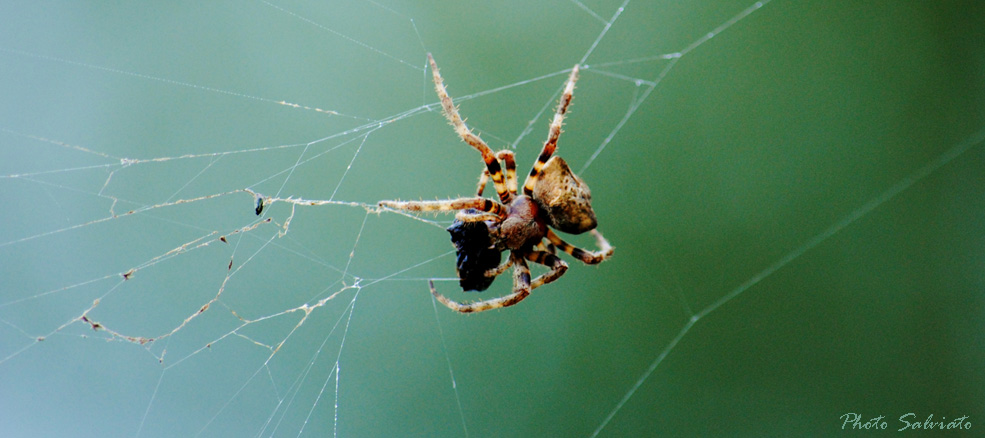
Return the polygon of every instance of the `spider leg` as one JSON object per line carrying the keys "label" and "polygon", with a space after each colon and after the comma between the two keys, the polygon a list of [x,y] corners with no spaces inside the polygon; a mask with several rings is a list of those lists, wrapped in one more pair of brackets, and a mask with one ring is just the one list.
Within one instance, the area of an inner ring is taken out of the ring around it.
{"label": "spider leg", "polygon": [[457,210],[474,209],[494,214],[502,218],[506,218],[506,210],[504,206],[492,200],[479,197],[473,198],[461,198],[450,200],[424,201],[381,201],[377,204],[382,207],[413,211],[450,211]]}
{"label": "spider leg", "polygon": [[556,247],[551,243],[545,243],[542,241],[536,245],[532,248],[536,251],[541,251],[549,253],[556,256]]}
{"label": "spider leg", "polygon": [[514,251],[511,255],[509,264],[514,265],[514,288],[511,294],[501,297],[484,301],[465,303],[460,303],[447,298],[437,292],[433,285],[433,281],[429,281],[430,290],[433,296],[440,302],[447,307],[455,311],[462,313],[471,313],[511,306],[521,301],[529,295],[532,288],[529,268],[523,258],[519,257]]}
{"label": "spider leg", "polygon": [[591,230],[590,233],[595,236],[597,245],[600,249],[594,252],[582,249],[569,244],[556,235],[552,230],[548,229],[546,237],[552,244],[562,251],[578,259],[587,264],[597,264],[605,260],[613,255],[614,249],[598,230]]}
{"label": "spider leg", "polygon": [[533,194],[533,189],[536,184],[542,169],[545,164],[552,156],[556,148],[557,142],[561,132],[561,128],[568,107],[572,99],[575,83],[578,78],[579,66],[575,65],[572,70],[561,97],[559,103],[556,113],[549,127],[549,135],[536,162],[534,164],[524,184],[523,190],[525,194],[529,196]]}
{"label": "spider leg", "polygon": [[489,220],[493,220],[493,221],[501,219],[498,215],[494,213],[484,212],[478,212],[466,210],[461,210],[456,213],[455,218],[456,220],[464,222],[479,222]]}
{"label": "spider leg", "polygon": [[428,59],[432,72],[436,92],[441,102],[444,114],[451,124],[461,139],[480,152],[485,163],[489,174],[493,181],[497,193],[502,203],[507,204],[511,199],[511,194],[507,189],[502,170],[498,161],[489,146],[469,129],[459,114],[451,98],[447,93],[435,61],[429,52]]}
{"label": "spider leg", "polygon": [[539,264],[547,266],[550,270],[534,279],[531,283],[531,290],[538,287],[551,282],[555,280],[565,273],[568,267],[568,264],[555,255],[545,251],[530,251],[523,255],[526,259]]}
{"label": "spider leg", "polygon": [[491,269],[485,272],[484,275],[486,277],[495,277],[500,275],[506,271],[512,264],[512,260],[508,258],[508,260],[496,268]]}
{"label": "spider leg", "polygon": [[[517,192],[516,164],[514,153],[511,151],[503,149],[497,152],[496,155],[497,160],[501,160],[504,162],[506,182],[507,188],[514,196]],[[489,177],[489,173],[487,169],[484,169],[480,176],[477,188],[477,196],[481,196],[487,183]]]}
{"label": "spider leg", "polygon": [[506,182],[507,188],[514,196],[517,192],[517,188],[516,165],[514,153],[508,150],[502,150],[496,153],[496,157],[504,162],[506,174]]}

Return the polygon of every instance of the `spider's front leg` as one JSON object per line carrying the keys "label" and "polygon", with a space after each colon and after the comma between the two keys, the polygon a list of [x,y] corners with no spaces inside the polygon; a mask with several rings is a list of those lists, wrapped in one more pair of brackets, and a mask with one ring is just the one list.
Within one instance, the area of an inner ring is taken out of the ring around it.
{"label": "spider's front leg", "polygon": [[492,200],[479,197],[473,198],[461,198],[450,200],[424,201],[398,201],[386,200],[378,202],[378,206],[402,210],[427,212],[464,210],[469,209],[474,209],[493,214],[502,218],[506,218],[506,210],[504,206]]}
{"label": "spider's front leg", "polygon": [[511,252],[510,262],[514,267],[514,288],[512,294],[501,297],[483,301],[467,303],[460,303],[447,298],[437,292],[432,281],[429,280],[430,291],[435,298],[444,305],[452,310],[462,313],[471,313],[511,306],[518,303],[527,297],[532,289],[529,268],[524,259],[518,256],[516,252]]}
{"label": "spider's front leg", "polygon": [[455,218],[457,221],[466,222],[496,221],[502,219],[500,216],[494,213],[478,211],[469,209],[470,210],[461,210],[456,213]]}
{"label": "spider's front leg", "polygon": [[499,162],[489,146],[468,128],[447,92],[435,61],[429,52],[428,59],[431,69],[436,92],[441,102],[444,115],[461,139],[474,148],[480,153],[500,199],[504,204],[510,202],[512,195],[507,188]]}

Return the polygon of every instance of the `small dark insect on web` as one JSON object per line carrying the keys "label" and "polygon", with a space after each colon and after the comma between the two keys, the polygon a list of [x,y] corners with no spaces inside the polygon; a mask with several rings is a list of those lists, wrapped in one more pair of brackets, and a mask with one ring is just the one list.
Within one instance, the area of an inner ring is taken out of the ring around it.
{"label": "small dark insect on web", "polygon": [[257,194],[256,196],[255,203],[255,212],[258,217],[262,212],[264,207],[264,197],[261,195]]}

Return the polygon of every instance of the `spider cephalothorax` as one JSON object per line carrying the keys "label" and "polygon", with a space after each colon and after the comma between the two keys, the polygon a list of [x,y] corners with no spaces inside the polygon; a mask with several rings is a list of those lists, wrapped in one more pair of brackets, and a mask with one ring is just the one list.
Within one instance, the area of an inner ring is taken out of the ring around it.
{"label": "spider cephalothorax", "polygon": [[[513,305],[527,297],[532,289],[555,280],[566,271],[568,265],[554,253],[557,248],[588,264],[599,263],[613,254],[613,249],[602,235],[596,230],[597,220],[591,205],[591,193],[586,184],[573,173],[561,157],[553,156],[565,114],[572,98],[579,67],[573,68],[567,81],[555,115],[550,125],[548,139],[524,183],[522,195],[517,190],[516,166],[513,152],[506,150],[493,153],[489,146],[468,129],[446,91],[434,60],[429,53],[428,58],[432,71],[436,90],[446,117],[463,140],[481,153],[486,168],[480,176],[476,197],[437,201],[380,201],[379,206],[414,211],[458,211],[455,222],[448,229],[456,249],[456,268],[463,290],[485,291],[495,278],[512,266],[514,270],[514,288],[510,295],[480,302],[458,303],[443,296],[429,283],[432,294],[447,307],[463,313],[481,311]],[[592,233],[600,250],[595,252],[580,249],[565,242],[553,232],[551,227],[571,234]],[[549,271],[531,280],[527,260],[547,266]],[[480,197],[490,177],[500,201]],[[510,251],[509,261],[500,265],[501,251]]]}

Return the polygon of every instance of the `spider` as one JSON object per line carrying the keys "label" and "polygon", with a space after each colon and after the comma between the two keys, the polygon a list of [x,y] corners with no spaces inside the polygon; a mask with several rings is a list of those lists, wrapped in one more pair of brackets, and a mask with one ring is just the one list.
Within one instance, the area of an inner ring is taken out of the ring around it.
{"label": "spider", "polygon": [[[615,252],[606,239],[596,230],[597,220],[590,203],[591,195],[588,186],[573,173],[562,158],[554,155],[564,118],[572,97],[580,66],[575,65],[568,78],[555,115],[550,125],[548,138],[524,183],[521,195],[517,190],[516,165],[513,152],[505,149],[494,154],[489,146],[468,128],[446,90],[434,59],[428,54],[436,92],[441,102],[443,113],[461,139],[479,152],[486,166],[480,175],[476,196],[449,200],[427,201],[380,201],[378,206],[411,211],[457,211],[456,220],[449,229],[457,254],[456,270],[463,290],[484,291],[498,275],[513,267],[513,292],[508,295],[479,302],[459,303],[439,294],[430,280],[429,287],[433,296],[450,309],[464,313],[477,312],[511,306],[525,299],[533,289],[556,280],[567,271],[568,265],[554,253],[558,249],[587,264],[597,264],[609,258]],[[595,238],[599,251],[589,251],[569,245],[549,228],[572,234],[590,232]],[[527,261],[547,266],[548,271],[532,280]],[[500,202],[482,197],[482,193],[490,178]],[[509,259],[500,265],[501,254],[509,250]]]}

